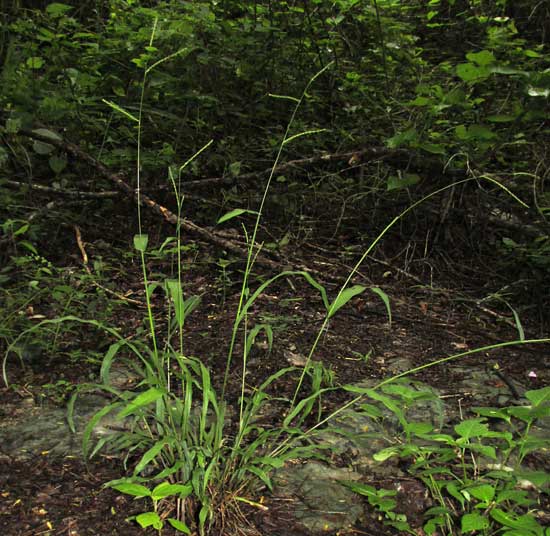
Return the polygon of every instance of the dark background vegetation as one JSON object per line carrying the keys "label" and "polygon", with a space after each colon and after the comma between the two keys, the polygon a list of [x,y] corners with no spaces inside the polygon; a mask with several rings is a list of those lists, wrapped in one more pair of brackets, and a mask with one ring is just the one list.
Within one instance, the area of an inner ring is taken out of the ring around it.
{"label": "dark background vegetation", "polygon": [[[323,132],[299,138],[287,146],[282,162],[324,154],[358,152],[357,157],[296,167],[275,176],[262,238],[276,244],[283,238],[301,244],[310,240],[350,247],[371,240],[388,220],[425,194],[463,178],[491,176],[530,206],[524,209],[502,189],[480,178],[433,198],[395,229],[391,247],[382,246],[379,255],[420,276],[430,273],[435,261],[451,279],[487,287],[487,295],[500,292],[527,307],[543,308],[548,295],[548,98],[550,79],[545,48],[548,37],[548,4],[527,1],[379,2],[350,1],[236,2],[20,2],[3,0],[0,56],[2,60],[0,103],[2,118],[1,179],[3,280],[14,278],[13,262],[29,253],[28,244],[45,258],[61,260],[73,223],[82,224],[88,233],[101,234],[122,219],[132,230],[135,212],[133,198],[69,199],[61,191],[98,192],[113,190],[113,185],[89,166],[63,151],[31,142],[22,132],[42,127],[58,133],[104,163],[113,172],[123,171],[135,187],[137,139],[136,123],[104,102],[110,101],[136,117],[139,112],[144,67],[175,54],[147,74],[142,119],[142,188],[160,202],[173,205],[166,169],[176,169],[211,138],[215,143],[184,172],[185,214],[202,226],[211,226],[228,208],[256,208],[267,178],[263,171],[271,166],[294,103],[271,95],[299,97],[308,80],[331,61],[333,65],[311,87],[290,134],[319,129]],[[41,185],[62,190],[47,195],[34,188]],[[379,159],[368,150],[381,150]],[[223,181],[200,181],[224,177]]]}

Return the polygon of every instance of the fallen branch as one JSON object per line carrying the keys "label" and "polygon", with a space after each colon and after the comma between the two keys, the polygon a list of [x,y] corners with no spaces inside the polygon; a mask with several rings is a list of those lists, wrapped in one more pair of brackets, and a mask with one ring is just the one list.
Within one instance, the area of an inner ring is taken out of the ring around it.
{"label": "fallen branch", "polygon": [[[248,254],[247,245],[239,242],[222,237],[216,233],[199,226],[189,219],[183,218],[178,219],[177,215],[148,196],[131,187],[128,183],[126,174],[122,172],[116,173],[111,171],[102,163],[75,144],[59,137],[46,134],[36,131],[20,130],[18,134],[58,147],[69,154],[93,167],[99,174],[110,181],[121,191],[131,195],[134,199],[147,207],[173,225],[180,225],[182,229],[212,244],[245,258]],[[280,260],[274,260],[267,258],[263,255],[256,255],[256,262],[261,265],[273,269],[281,269],[285,264]],[[261,245],[255,244],[254,248],[261,249]]]}
{"label": "fallen branch", "polygon": [[41,185],[33,183],[23,182],[12,180],[7,180],[3,182],[8,186],[19,188],[29,188],[34,191],[64,196],[72,198],[110,198],[119,196],[120,192],[116,191],[94,192],[89,192],[69,189],[69,190]]}
{"label": "fallen branch", "polygon": [[[405,149],[392,149],[385,147],[371,147],[348,152],[323,154],[301,159],[292,160],[278,165],[273,172],[279,174],[294,169],[310,167],[316,164],[341,161],[345,161],[350,166],[355,166],[372,161],[391,161],[395,165],[415,168],[446,175],[456,176],[457,171],[446,167],[439,161],[434,159],[422,158]],[[231,185],[236,183],[243,184],[255,181],[260,177],[269,176],[272,171],[271,167],[262,170],[241,174],[235,177],[220,177],[183,181],[183,187],[190,187],[210,186],[214,184],[222,184]]]}

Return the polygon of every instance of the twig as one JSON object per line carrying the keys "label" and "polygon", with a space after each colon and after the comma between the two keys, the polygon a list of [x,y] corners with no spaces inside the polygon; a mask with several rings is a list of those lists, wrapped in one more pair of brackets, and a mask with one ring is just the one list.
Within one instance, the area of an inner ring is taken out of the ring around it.
{"label": "twig", "polygon": [[3,184],[18,188],[29,188],[32,190],[52,194],[65,196],[73,198],[110,198],[119,196],[120,192],[115,191],[95,192],[89,192],[74,190],[66,190],[58,188],[45,186],[39,184],[23,182],[12,180],[6,180]]}
{"label": "twig", "polygon": [[96,282],[90,269],[88,263],[88,256],[84,244],[82,240],[81,232],[78,226],[74,224],[75,235],[78,247],[81,253],[84,268],[88,274],[92,277],[92,284],[105,292],[112,295],[121,300],[138,305],[143,307],[147,306],[145,304],[137,300],[128,297],[114,291]]}

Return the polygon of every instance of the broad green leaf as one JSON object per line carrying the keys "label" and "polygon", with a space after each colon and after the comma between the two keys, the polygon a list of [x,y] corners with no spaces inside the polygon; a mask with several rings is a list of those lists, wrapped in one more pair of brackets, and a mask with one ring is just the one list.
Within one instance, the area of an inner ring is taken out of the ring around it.
{"label": "broad green leaf", "polygon": [[27,59],[26,64],[30,69],[40,69],[44,64],[45,63],[43,58],[38,56],[34,56]]}
{"label": "broad green leaf", "polygon": [[472,407],[471,410],[479,415],[483,417],[487,417],[496,419],[496,418],[504,420],[511,423],[510,415],[503,411],[496,408],[484,407]]}
{"label": "broad green leaf", "polygon": [[137,251],[144,252],[146,251],[148,243],[148,235],[146,234],[136,234],[138,235],[134,235],[133,241],[134,243],[134,247]]}
{"label": "broad green leaf", "polygon": [[396,134],[390,138],[386,140],[386,145],[390,148],[398,148],[402,146],[406,146],[418,140],[418,132],[413,128],[412,128]]}
{"label": "broad green leaf", "polygon": [[477,140],[491,140],[496,138],[498,136],[492,130],[487,127],[483,125],[477,124],[472,124],[468,129],[469,138],[473,138]]}
{"label": "broad green leaf", "polygon": [[192,493],[193,489],[191,484],[172,484],[168,482],[162,482],[153,489],[151,493],[151,498],[158,501],[159,500],[176,494],[179,498],[184,498],[188,496]]}
{"label": "broad green leaf", "polygon": [[53,145],[37,140],[36,139],[33,143],[33,148],[34,152],[40,155],[44,155],[51,154],[54,150],[55,152],[55,148]]}
{"label": "broad green leaf", "polygon": [[509,501],[519,506],[528,506],[535,503],[533,500],[528,498],[527,490],[506,489],[500,492],[499,492],[495,499],[495,504],[499,504]]}
{"label": "broad green leaf", "polygon": [[377,490],[372,486],[351,481],[342,481],[341,484],[355,492],[361,495],[368,497],[377,497]]}
{"label": "broad green leaf", "polygon": [[478,52],[473,52],[466,54],[466,58],[471,62],[473,62],[482,67],[487,66],[495,62],[495,58],[492,52],[487,50],[483,50]]}
{"label": "broad green leaf", "polygon": [[504,511],[495,507],[490,512],[491,517],[500,524],[514,529],[526,531],[524,534],[530,534],[527,531],[533,531],[536,534],[541,534],[540,530],[541,528],[532,515],[515,516],[513,513]]}
{"label": "broad green leaf", "polygon": [[450,482],[444,486],[448,493],[454,498],[461,504],[462,508],[464,508],[465,502],[465,498],[460,492],[455,482]]}
{"label": "broad green leaf", "polygon": [[475,531],[480,531],[490,527],[489,520],[478,512],[474,512],[463,515],[461,519],[461,529],[462,533],[467,533]]}
{"label": "broad green leaf", "polygon": [[246,209],[242,209],[238,208],[232,210],[221,217],[217,220],[217,224],[218,224],[222,223],[239,216],[246,213],[257,215],[258,213],[257,211]]}
{"label": "broad green leaf", "polygon": [[480,437],[486,436],[489,431],[487,424],[483,422],[479,419],[469,419],[464,421],[463,421],[454,427],[455,432],[463,438],[467,440],[471,438]]}
{"label": "broad green leaf", "polygon": [[148,512],[137,515],[135,519],[142,528],[146,528],[151,526],[157,530],[161,530],[163,526],[163,522],[159,515],[155,512]]}
{"label": "broad green leaf", "polygon": [[459,77],[465,82],[474,83],[486,79],[491,73],[489,69],[485,67],[478,66],[473,63],[461,63],[456,68],[456,72]]}
{"label": "broad green leaf", "polygon": [[56,141],[62,141],[62,137],[58,134],[55,132],[48,129],[40,128],[38,129],[34,129],[32,132],[42,137],[50,139]]}
{"label": "broad green leaf", "polygon": [[346,304],[354,297],[360,294],[366,290],[366,287],[359,285],[354,285],[354,286],[344,289],[340,292],[334,301],[330,306],[328,310],[328,318],[330,318],[341,308]]}
{"label": "broad green leaf", "polygon": [[205,525],[206,521],[210,515],[210,509],[208,505],[203,505],[200,510],[199,513],[199,527],[201,531],[202,531]]}
{"label": "broad green leaf", "polygon": [[404,173],[400,175],[390,175],[387,180],[387,185],[386,187],[387,191],[398,190],[403,189],[416,184],[420,182],[420,177],[416,174]]}
{"label": "broad green leaf", "polygon": [[153,387],[144,392],[141,393],[129,402],[124,409],[121,410],[117,415],[117,420],[120,420],[134,413],[141,408],[155,402],[165,394],[159,389]]}
{"label": "broad green leaf", "polygon": [[67,164],[67,159],[56,155],[54,155],[50,157],[49,161],[49,165],[53,172],[57,175],[59,174],[66,168]]}
{"label": "broad green leaf", "polygon": [[418,435],[422,435],[429,434],[433,430],[433,426],[431,424],[422,422],[408,422],[404,428],[404,432],[408,435],[413,434]]}
{"label": "broad green leaf", "polygon": [[47,6],[45,10],[47,14],[53,17],[59,17],[63,15],[70,10],[75,9],[71,6],[66,4],[54,2]]}
{"label": "broad green leaf", "polygon": [[530,390],[525,393],[525,397],[536,407],[546,402],[550,402],[550,385],[545,387],[537,390]]}
{"label": "broad green leaf", "polygon": [[190,530],[186,524],[176,519],[172,518],[168,518],[168,523],[174,528],[180,532],[185,533],[183,534],[191,535],[191,531]]}
{"label": "broad green leaf", "polygon": [[183,293],[181,285],[179,281],[174,279],[166,280],[166,286],[168,290],[168,293],[173,303],[174,307],[174,311],[175,317],[179,327],[182,327],[185,319],[185,315]]}
{"label": "broad green leaf", "polygon": [[386,448],[381,450],[377,452],[373,455],[373,459],[380,462],[384,461],[390,458],[395,456],[399,456],[399,447],[388,447]]}
{"label": "broad green leaf", "polygon": [[150,497],[151,494],[148,488],[142,485],[134,483],[126,482],[108,486],[118,491],[125,494],[137,497]]}
{"label": "broad green leaf", "polygon": [[484,484],[478,486],[468,487],[467,489],[470,494],[477,499],[483,501],[487,503],[491,501],[495,494],[495,488],[488,484]]}
{"label": "broad green leaf", "polygon": [[[473,452],[480,454],[487,458],[495,460],[497,459],[497,453],[495,447],[491,445],[481,444],[469,444],[468,449]],[[458,439],[458,445],[464,446],[463,439]]]}
{"label": "broad green leaf", "polygon": [[421,143],[419,147],[425,151],[430,153],[433,154],[444,155],[446,154],[446,150],[444,145],[424,142],[426,143]]}

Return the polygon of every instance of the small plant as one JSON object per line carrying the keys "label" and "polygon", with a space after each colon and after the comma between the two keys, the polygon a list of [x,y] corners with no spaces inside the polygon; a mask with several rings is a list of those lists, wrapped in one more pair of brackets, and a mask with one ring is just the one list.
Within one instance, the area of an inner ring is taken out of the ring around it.
{"label": "small plant", "polygon": [[[384,412],[375,407],[380,404],[396,416],[404,433],[403,439],[375,454],[374,459],[380,462],[396,456],[408,462],[408,472],[423,482],[437,505],[424,512],[425,520],[423,528],[426,534],[441,533],[451,535],[475,532],[481,534],[504,534],[508,536],[547,536],[550,531],[542,526],[531,513],[538,505],[540,493],[550,494],[550,473],[530,470],[521,465],[527,455],[550,448],[550,438],[536,436],[532,431],[537,419],[550,417],[550,387],[526,392],[529,405],[500,408],[483,407],[471,409],[477,416],[463,420],[446,433],[435,430],[432,424],[423,422],[409,422],[401,408],[411,404],[410,390],[397,385],[390,393],[387,388],[390,384],[383,387],[383,394],[370,390],[364,392],[376,402],[364,407],[371,418],[380,418]],[[385,515],[389,524],[402,530],[410,530],[405,520],[396,518],[394,500],[388,498],[387,490],[379,490],[358,483],[347,483],[348,487],[368,498],[369,502]],[[425,397],[432,397],[432,392],[425,392]]]}
{"label": "small plant", "polygon": [[[188,496],[192,491],[192,485],[172,484],[168,482],[162,482],[157,485],[151,490],[145,486],[121,479],[110,483],[110,487],[120,492],[139,498],[150,498],[153,503],[153,511],[145,512],[131,518],[137,522],[143,528],[152,527],[161,532],[165,524],[164,519],[159,515],[158,510],[159,503],[166,498],[175,496],[180,500]],[[192,534],[187,525],[175,518],[171,517],[166,520],[170,525],[178,531],[185,534]]]}

